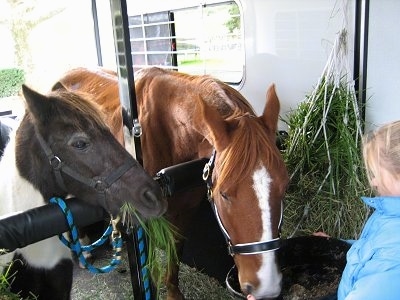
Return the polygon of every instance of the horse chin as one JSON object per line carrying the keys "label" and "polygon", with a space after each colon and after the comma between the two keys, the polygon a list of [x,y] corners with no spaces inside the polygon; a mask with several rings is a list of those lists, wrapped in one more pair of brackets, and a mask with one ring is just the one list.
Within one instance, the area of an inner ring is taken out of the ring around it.
{"label": "horse chin", "polygon": [[270,300],[281,299],[277,297],[281,296],[280,295],[280,291],[281,291],[279,288],[279,292],[275,292],[270,294],[266,294],[258,295],[257,292],[255,292],[252,294],[256,299],[263,300]]}
{"label": "horse chin", "polygon": [[280,286],[277,288],[273,290],[270,290],[268,293],[260,291],[260,289],[253,289],[248,287],[247,284],[244,284],[244,287],[242,284],[242,291],[244,295],[252,294],[256,299],[269,300],[278,299],[281,293],[281,288]]}
{"label": "horse chin", "polygon": [[255,261],[252,257],[252,255],[246,256],[240,256],[242,255],[235,256],[235,263],[238,268],[238,277],[241,289],[244,295],[252,294],[257,299],[276,299],[281,294],[282,282],[282,274],[278,266],[274,262],[273,256],[270,252],[266,254],[262,254],[264,263],[257,267],[254,265]]}
{"label": "horse chin", "polygon": [[103,207],[111,216],[115,217],[121,214],[121,206],[116,204],[117,203],[110,202],[112,203],[106,203],[106,207]]}

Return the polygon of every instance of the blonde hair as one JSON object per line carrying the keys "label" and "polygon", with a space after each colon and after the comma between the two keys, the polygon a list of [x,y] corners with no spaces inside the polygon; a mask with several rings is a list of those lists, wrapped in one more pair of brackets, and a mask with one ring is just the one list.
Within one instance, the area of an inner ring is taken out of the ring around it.
{"label": "blonde hair", "polygon": [[383,168],[393,176],[393,178],[400,180],[400,120],[385,125],[370,133],[364,136],[363,143],[363,157],[370,185],[373,187],[371,183],[374,178],[387,190],[388,188],[382,180],[380,170]]}

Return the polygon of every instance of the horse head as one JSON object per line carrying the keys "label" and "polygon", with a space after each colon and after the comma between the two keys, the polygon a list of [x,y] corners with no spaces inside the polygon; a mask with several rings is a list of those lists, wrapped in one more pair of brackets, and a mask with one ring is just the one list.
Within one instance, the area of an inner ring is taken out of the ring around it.
{"label": "horse head", "polygon": [[[200,101],[196,119],[197,127],[213,146],[215,151],[205,169],[204,179],[208,182],[209,198],[212,202],[217,219],[228,243],[230,253],[233,257],[238,270],[239,281],[243,293],[247,294],[251,293],[258,298],[275,298],[281,293],[282,277],[277,257],[277,250],[280,245],[280,229],[282,214],[282,203],[288,180],[287,171],[279,151],[275,144],[277,124],[279,111],[279,101],[273,85],[268,89],[266,105],[262,116],[257,117],[250,111],[245,112],[241,109],[233,109],[233,113],[225,116],[221,115],[221,111],[212,105],[210,101]],[[228,97],[224,102],[229,104],[233,98],[240,98],[239,94],[229,87],[223,87],[224,91],[218,88],[205,97],[211,98]]]}
{"label": "horse head", "polygon": [[167,205],[163,197],[158,183],[154,181],[114,137],[104,121],[104,117],[93,101],[89,101],[86,94],[62,90],[52,92],[47,95],[40,94],[23,85],[23,93],[26,100],[27,110],[17,133],[16,148],[16,156],[17,166],[21,175],[35,186],[46,199],[56,196],[66,196],[70,194],[88,203],[101,206],[111,214],[117,215],[124,203],[129,203],[144,217],[158,216],[164,213]]}

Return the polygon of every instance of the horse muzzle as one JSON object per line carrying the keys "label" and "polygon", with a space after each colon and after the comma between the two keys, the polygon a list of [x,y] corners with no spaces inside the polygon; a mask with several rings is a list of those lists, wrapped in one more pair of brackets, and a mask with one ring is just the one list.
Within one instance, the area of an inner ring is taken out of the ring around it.
{"label": "horse muzzle", "polygon": [[156,217],[163,215],[166,211],[168,206],[167,201],[163,196],[161,190],[157,184],[156,186],[158,187],[144,187],[141,193],[141,197],[142,199],[141,204],[144,205],[142,209],[147,211],[152,214],[151,215],[151,216]]}

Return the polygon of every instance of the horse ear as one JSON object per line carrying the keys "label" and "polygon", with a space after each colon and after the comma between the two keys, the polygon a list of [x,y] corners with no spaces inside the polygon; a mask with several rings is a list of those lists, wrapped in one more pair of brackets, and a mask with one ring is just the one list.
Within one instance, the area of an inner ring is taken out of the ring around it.
{"label": "horse ear", "polygon": [[54,91],[59,90],[63,91],[67,91],[66,85],[65,87],[60,81],[57,81],[53,86],[51,90]]}
{"label": "horse ear", "polygon": [[216,108],[212,107],[206,103],[203,99],[199,99],[194,119],[195,126],[200,133],[213,145],[217,152],[223,151],[229,143],[228,126],[227,122],[222,118]]}
{"label": "horse ear", "polygon": [[268,129],[269,129],[271,137],[275,140],[275,135],[277,130],[277,126],[279,115],[280,107],[280,103],[276,93],[275,86],[273,83],[268,89],[266,95],[266,103],[262,116],[260,117],[263,122]]}
{"label": "horse ear", "polygon": [[45,123],[50,120],[51,114],[51,107],[47,97],[33,90],[24,84],[22,86],[22,91],[28,107],[34,118],[41,123]]}

